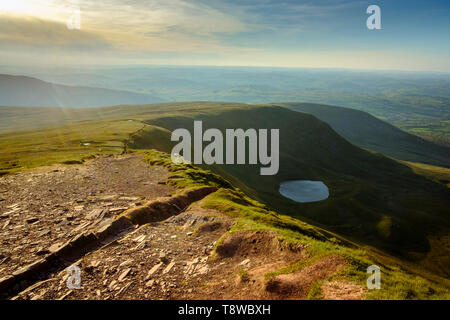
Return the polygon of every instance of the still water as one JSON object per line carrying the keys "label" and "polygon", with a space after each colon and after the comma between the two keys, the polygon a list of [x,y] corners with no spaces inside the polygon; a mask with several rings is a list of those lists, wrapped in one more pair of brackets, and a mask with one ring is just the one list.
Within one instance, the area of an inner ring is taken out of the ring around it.
{"label": "still water", "polygon": [[303,203],[314,202],[326,199],[329,197],[329,192],[328,188],[324,183],[320,181],[298,180],[294,180],[292,181],[286,181],[281,183],[279,191],[281,195],[294,201]]}

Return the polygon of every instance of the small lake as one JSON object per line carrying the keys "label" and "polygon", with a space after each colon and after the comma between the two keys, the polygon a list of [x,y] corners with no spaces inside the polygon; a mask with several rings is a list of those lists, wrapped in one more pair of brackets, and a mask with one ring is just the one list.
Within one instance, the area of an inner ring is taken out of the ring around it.
{"label": "small lake", "polygon": [[292,181],[286,181],[281,183],[279,191],[281,195],[294,201],[303,203],[314,202],[324,200],[329,197],[329,192],[328,188],[324,183],[320,181],[298,180],[294,180]]}

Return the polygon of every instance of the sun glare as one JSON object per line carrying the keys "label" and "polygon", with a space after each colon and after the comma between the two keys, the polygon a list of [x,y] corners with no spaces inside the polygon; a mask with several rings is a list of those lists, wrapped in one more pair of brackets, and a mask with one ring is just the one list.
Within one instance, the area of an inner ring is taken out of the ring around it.
{"label": "sun glare", "polygon": [[0,0],[0,14],[24,15],[28,15],[40,17],[45,18],[50,18],[49,16],[52,10],[52,6],[49,4],[53,2],[38,0]]}
{"label": "sun glare", "polygon": [[33,6],[29,1],[21,0],[15,0],[11,1],[2,1],[0,4],[0,10],[5,12],[8,13],[18,13],[16,14],[25,13],[31,13],[33,8]]}

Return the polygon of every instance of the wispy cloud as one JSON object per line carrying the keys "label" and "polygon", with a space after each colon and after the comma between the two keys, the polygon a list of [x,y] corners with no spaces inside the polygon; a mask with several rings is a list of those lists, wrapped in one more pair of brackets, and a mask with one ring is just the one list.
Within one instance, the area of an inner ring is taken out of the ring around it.
{"label": "wispy cloud", "polygon": [[[339,67],[358,61],[369,68],[374,55],[366,52],[385,52],[383,60],[398,61],[391,52],[401,52],[412,61],[420,61],[416,57],[422,53],[421,64],[429,53],[422,51],[425,47],[436,56],[448,56],[449,47],[440,41],[450,31],[448,17],[441,17],[441,12],[448,12],[450,5],[440,0],[428,0],[435,5],[427,14],[417,0],[410,0],[406,13],[403,6],[390,1],[382,0],[384,31],[368,33],[365,27],[366,8],[373,1],[365,0],[21,0],[7,1],[0,0],[0,42],[3,58],[8,52],[12,60],[27,56],[37,59],[42,55],[53,61],[66,60],[105,62],[107,57],[124,63],[154,61],[195,64],[255,64],[314,66],[322,64],[316,57],[321,57],[323,64],[329,66],[329,60]],[[64,26],[69,17],[69,5],[78,5],[81,10],[82,30],[69,30]],[[428,25],[415,27],[414,20]],[[364,53],[369,59],[362,59],[359,55]],[[419,45],[425,41],[427,45]]]}
{"label": "wispy cloud", "polygon": [[65,24],[33,17],[9,16],[0,16],[0,46],[4,49],[9,47],[42,48],[52,49],[57,48],[61,48],[82,50],[105,49],[111,48],[111,44],[98,34],[82,30],[69,30]]}

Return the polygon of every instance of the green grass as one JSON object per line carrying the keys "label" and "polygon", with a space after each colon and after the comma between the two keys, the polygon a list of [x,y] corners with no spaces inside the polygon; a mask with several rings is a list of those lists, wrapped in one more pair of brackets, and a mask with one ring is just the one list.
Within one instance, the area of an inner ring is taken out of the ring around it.
{"label": "green grass", "polygon": [[[74,109],[31,107],[0,107],[0,175],[36,167],[58,163],[78,163],[98,154],[115,154],[123,152],[126,144],[132,135],[138,133],[143,129],[151,131],[151,127],[141,122],[145,120],[182,113],[190,114],[194,110],[199,111],[214,108],[237,108],[237,104],[217,103],[176,103],[174,104],[160,104],[139,106],[121,106],[87,109]],[[167,132],[159,129],[151,133],[152,137],[160,133],[159,141],[164,143],[148,146],[161,149],[168,142],[163,137],[167,138]],[[91,143],[86,146],[82,143]]]}
{"label": "green grass", "polygon": [[238,276],[240,277],[241,281],[245,282],[249,280],[249,278],[248,271],[245,269],[241,269],[240,271],[239,269]]}
{"label": "green grass", "polygon": [[6,171],[13,172],[22,169],[30,168],[58,163],[78,163],[97,154],[110,154],[123,152],[124,146],[124,140],[128,137],[130,133],[137,130],[142,127],[142,124],[136,122],[122,121],[105,121],[101,122],[92,122],[80,123],[59,127],[31,131],[12,134],[0,134],[0,171]]}
{"label": "green grass", "polygon": [[306,103],[285,103],[281,105],[296,111],[305,112],[313,115],[329,124],[334,130],[346,139],[359,147],[376,151],[381,153],[401,160],[428,163],[440,166],[450,167],[450,148],[435,144],[425,140],[421,139],[415,135],[404,131],[365,112],[348,108]]}
{"label": "green grass", "polygon": [[416,173],[426,177],[431,180],[445,185],[450,188],[450,169],[436,166],[419,163],[407,162],[403,162],[407,165],[412,168],[412,170]]}
{"label": "green grass", "polygon": [[[358,284],[364,287],[367,279],[367,267],[374,264],[380,266],[382,273],[382,290],[369,290],[365,299],[450,299],[450,290],[448,280],[430,274],[422,270],[411,268],[405,268],[403,262],[369,248],[362,248],[336,235],[320,229],[288,216],[280,214],[271,210],[266,206],[248,197],[242,192],[223,181],[219,183],[222,187],[219,191],[206,197],[201,203],[204,208],[217,210],[237,220],[235,225],[227,232],[230,233],[248,231],[268,231],[276,233],[280,239],[291,243],[305,245],[307,249],[307,259],[291,264],[265,276],[267,280],[279,274],[290,273],[310,265],[328,255],[335,254],[342,256],[346,262],[346,267],[327,280],[339,279]],[[154,165],[162,165],[168,168],[172,174],[183,176],[184,182],[180,184],[178,179],[173,180],[169,178],[169,183],[179,187],[195,186],[218,186],[218,181],[209,182],[210,172],[191,165],[173,165],[168,154],[152,150],[141,151],[145,155],[148,162]],[[317,283],[309,298],[316,298],[320,297]],[[198,185],[197,177],[204,175],[203,185]],[[226,234],[216,243],[216,247],[220,246],[227,234]],[[247,270],[241,270],[238,275],[242,277],[247,274]],[[184,174],[195,170],[197,174]]]}
{"label": "green grass", "polygon": [[[205,128],[212,125],[218,128],[231,127],[281,128],[281,170],[278,176],[264,177],[259,176],[259,166],[216,166],[199,168],[191,165],[173,166],[168,155],[154,151],[145,151],[150,164],[163,165],[170,169],[169,183],[181,188],[210,186],[222,188],[204,201],[205,207],[218,210],[238,219],[236,227],[245,230],[259,229],[275,231],[287,241],[303,241],[323,254],[332,250],[353,250],[366,247],[376,257],[407,270],[408,274],[418,274],[423,278],[442,283],[446,281],[432,273],[444,275],[448,272],[448,246],[450,242],[448,235],[448,190],[443,185],[445,172],[418,165],[414,168],[377,154],[356,148],[340,137],[326,124],[310,116],[280,108],[214,103],[176,103],[147,106],[123,106],[90,110],[81,119],[68,114],[63,126],[37,129],[45,123],[37,119],[36,128],[28,131],[8,132],[0,135],[0,172],[12,172],[54,163],[80,162],[98,154],[125,152],[127,148],[155,148],[165,151],[170,150],[169,132],[175,127],[189,127],[194,119],[204,119]],[[310,204],[298,204],[278,196],[279,182],[290,179],[323,180],[330,188],[330,198],[322,202]],[[29,124],[32,118],[25,113],[16,123],[18,129],[23,127],[18,123]],[[400,275],[392,274],[394,280],[405,272],[399,269]],[[350,256],[357,257],[357,251],[351,251]],[[357,274],[363,276],[362,268]],[[425,296],[418,291],[417,296]]]}
{"label": "green grass", "polygon": [[[438,235],[438,237],[448,234],[449,224],[447,212],[450,205],[448,189],[415,171],[408,166],[375,152],[369,152],[356,147],[337,135],[328,125],[305,113],[293,112],[283,108],[266,105],[240,108],[218,108],[210,112],[200,111],[155,117],[144,120],[149,126],[132,137],[130,145],[137,149],[163,145],[157,148],[168,152],[171,148],[167,132],[178,128],[192,129],[193,120],[202,120],[204,129],[215,128],[223,130],[227,128],[280,128],[280,172],[275,176],[259,176],[259,166],[241,165],[203,166],[224,178],[248,196],[266,205],[275,211],[287,214],[295,218],[344,236],[356,242],[373,245],[400,256],[422,263],[428,253],[434,250],[431,245],[443,248],[444,244],[438,240],[432,243],[428,237]],[[330,198],[316,203],[299,204],[279,196],[278,189],[280,182],[293,179],[316,180],[324,181],[330,190]],[[437,273],[449,276],[443,263],[433,264],[423,263]],[[446,260],[447,254],[441,258]],[[155,135],[155,130],[161,132]]]}

